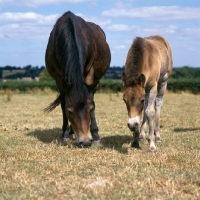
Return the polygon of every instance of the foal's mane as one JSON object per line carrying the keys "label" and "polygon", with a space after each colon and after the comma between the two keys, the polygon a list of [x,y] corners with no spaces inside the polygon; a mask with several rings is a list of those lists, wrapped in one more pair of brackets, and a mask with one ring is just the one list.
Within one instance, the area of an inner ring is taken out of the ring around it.
{"label": "foal's mane", "polygon": [[144,39],[140,37],[136,37],[136,38],[131,46],[129,50],[128,56],[126,62],[125,71],[124,75],[123,80],[126,86],[129,86],[138,84],[138,79],[141,74],[141,71],[143,62],[144,46]]}
{"label": "foal's mane", "polygon": [[72,13],[68,12],[58,19],[54,27],[55,31],[55,36],[57,45],[55,45],[57,48],[57,56],[61,66],[62,66],[63,80],[63,85],[65,89],[65,93],[70,97],[72,103],[75,105],[80,102],[84,102],[86,99],[88,92],[84,79],[84,67],[81,59],[80,58],[80,50],[81,46],[77,44],[79,39],[77,36],[76,31],[76,25],[73,20],[79,21],[78,22],[82,23],[82,19],[80,19]]}

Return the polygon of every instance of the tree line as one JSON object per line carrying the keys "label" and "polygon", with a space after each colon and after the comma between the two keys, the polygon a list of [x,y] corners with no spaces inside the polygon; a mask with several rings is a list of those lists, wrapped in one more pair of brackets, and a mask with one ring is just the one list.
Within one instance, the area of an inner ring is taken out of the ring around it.
{"label": "tree line", "polygon": [[[21,79],[24,77],[30,77],[34,80],[38,76],[40,81],[52,80],[47,71],[46,70],[45,66],[38,67],[38,66],[27,65],[27,66],[20,68],[22,67],[10,66],[0,67],[0,79],[7,79],[12,80]],[[188,66],[182,66],[184,67],[174,68],[170,79],[200,79],[200,68],[196,68]],[[111,66],[107,71],[104,77],[104,79],[121,79],[122,74],[124,70],[124,65],[123,67]],[[7,76],[4,72],[8,72],[9,69],[9,72]]]}
{"label": "tree line", "polygon": [[40,73],[46,68],[43,66],[40,67],[36,66],[28,65],[24,67],[8,66],[8,65],[4,67],[1,67],[0,65],[0,79],[7,79],[12,80],[21,79],[25,77],[32,77],[30,78],[35,79],[37,77],[39,77]]}

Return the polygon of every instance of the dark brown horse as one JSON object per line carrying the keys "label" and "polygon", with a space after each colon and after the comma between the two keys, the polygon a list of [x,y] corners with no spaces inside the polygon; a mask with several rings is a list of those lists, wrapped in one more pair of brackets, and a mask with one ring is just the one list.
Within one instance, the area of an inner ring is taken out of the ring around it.
{"label": "dark brown horse", "polygon": [[[161,141],[160,134],[160,111],[162,104],[162,99],[167,85],[167,81],[171,75],[172,69],[172,55],[170,47],[167,41],[163,37],[159,36],[152,36],[150,37],[142,38],[138,37],[135,39],[129,50],[126,61],[125,67],[125,71],[123,74],[123,80],[125,87],[124,97],[123,98],[126,104],[128,112],[129,119],[128,120],[128,125],[129,129],[135,133],[132,145],[134,147],[139,147],[138,139],[145,139],[146,121],[148,122],[149,126],[149,136],[148,140],[150,144],[150,151],[156,151],[155,141]],[[144,108],[144,113],[143,120],[140,132],[139,131],[140,116],[143,110]],[[154,115],[156,119],[155,122],[155,129],[154,126]]]}
{"label": "dark brown horse", "polygon": [[[61,105],[63,116],[63,124],[62,129],[63,131],[62,138],[65,143],[69,142],[71,138],[71,134],[75,133],[77,142],[85,147],[89,146],[93,143],[100,143],[100,137],[98,133],[98,129],[95,117],[95,105],[93,96],[100,79],[104,75],[110,64],[111,56],[109,47],[107,43],[105,34],[99,26],[93,23],[84,21],[85,20],[71,12],[66,12],[58,19],[52,31],[51,31],[45,55],[46,67],[49,73],[56,82],[59,92],[57,99],[48,106],[44,111],[51,112],[56,106]],[[71,124],[70,127],[68,123],[68,119]]]}

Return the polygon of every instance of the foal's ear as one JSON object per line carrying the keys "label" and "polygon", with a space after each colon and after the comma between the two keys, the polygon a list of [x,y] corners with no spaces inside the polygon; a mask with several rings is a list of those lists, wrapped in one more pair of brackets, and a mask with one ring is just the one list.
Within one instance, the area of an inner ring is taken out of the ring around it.
{"label": "foal's ear", "polygon": [[123,72],[122,77],[123,86],[125,86],[126,75],[125,72]]}
{"label": "foal's ear", "polygon": [[146,79],[144,75],[145,74],[141,74],[139,77],[139,82],[140,86],[144,88],[145,86],[145,81]]}

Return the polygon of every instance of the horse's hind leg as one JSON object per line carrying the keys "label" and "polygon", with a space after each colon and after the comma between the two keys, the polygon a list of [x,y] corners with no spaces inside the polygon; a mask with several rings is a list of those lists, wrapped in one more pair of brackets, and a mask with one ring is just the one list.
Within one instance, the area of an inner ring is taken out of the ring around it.
{"label": "horse's hind leg", "polygon": [[68,120],[65,113],[65,101],[64,94],[62,98],[61,106],[63,117],[63,121],[62,132],[63,130],[62,138],[61,138],[63,142],[63,143],[67,145],[70,141],[72,137],[73,131],[71,127],[69,127],[68,122]]}
{"label": "horse's hind leg", "polygon": [[156,97],[155,106],[156,114],[155,129],[155,138],[156,142],[161,142],[160,131],[160,113],[162,105],[162,101],[165,90],[166,90],[167,82],[163,82],[159,84],[158,87],[158,93]]}

